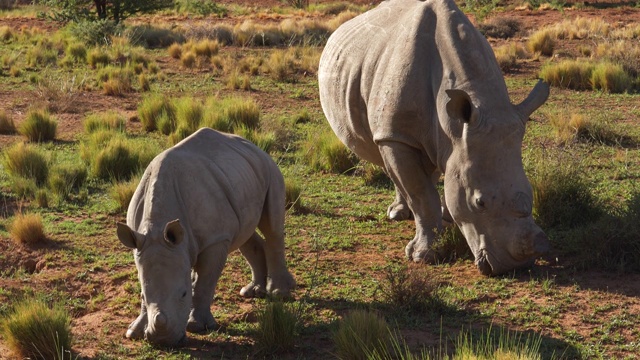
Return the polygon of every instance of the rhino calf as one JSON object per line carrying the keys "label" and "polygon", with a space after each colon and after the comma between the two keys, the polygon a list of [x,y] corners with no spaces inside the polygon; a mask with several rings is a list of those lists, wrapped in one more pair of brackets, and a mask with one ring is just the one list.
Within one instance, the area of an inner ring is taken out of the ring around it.
{"label": "rhino calf", "polygon": [[[251,268],[252,281],[239,292],[247,298],[267,293],[287,297],[296,284],[286,267],[284,237],[285,196],[284,180],[277,166],[269,156],[247,140],[240,137],[203,128],[157,156],[147,168],[129,204],[126,223],[117,223],[117,236],[124,245],[132,249],[142,290],[141,313],[126,331],[126,338],[145,338],[155,344],[167,346],[180,345],[186,338],[186,331],[201,332],[218,327],[210,310],[216,285],[229,253],[239,248]],[[263,233],[264,239],[256,232],[256,227]]]}

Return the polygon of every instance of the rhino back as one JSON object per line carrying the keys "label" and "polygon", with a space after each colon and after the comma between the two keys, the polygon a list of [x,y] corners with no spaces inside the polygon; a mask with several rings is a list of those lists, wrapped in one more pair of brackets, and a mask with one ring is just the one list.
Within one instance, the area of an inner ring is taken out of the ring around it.
{"label": "rhino back", "polygon": [[[175,146],[158,155],[147,168],[130,204],[127,222],[136,229],[155,226],[163,227],[166,222],[179,218],[184,227],[198,240],[204,239],[208,241],[229,240],[233,242],[246,240],[254,231],[262,215],[267,193],[274,183],[282,187],[281,175],[277,167],[268,155],[249,142],[237,136],[219,133],[211,129],[201,129]],[[198,244],[201,248],[208,244]]]}
{"label": "rhino back", "polygon": [[490,88],[491,96],[509,101],[506,86],[492,51],[487,41],[473,26],[451,0],[387,0],[377,7],[345,23],[332,34],[322,55],[319,71],[320,96],[324,111],[335,132],[356,153],[367,160],[377,163],[381,162],[375,143],[386,140],[400,141],[417,148],[432,147],[426,152],[435,152],[439,134],[437,130],[447,118],[439,109],[444,109],[446,100],[445,89],[463,89],[473,95],[486,96],[485,91]]}

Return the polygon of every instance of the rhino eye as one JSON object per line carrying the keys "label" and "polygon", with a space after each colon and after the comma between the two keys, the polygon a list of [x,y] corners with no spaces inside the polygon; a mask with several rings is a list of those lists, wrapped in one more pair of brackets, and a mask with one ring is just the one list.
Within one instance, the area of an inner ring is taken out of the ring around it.
{"label": "rhino eye", "polygon": [[478,209],[483,210],[485,209],[485,204],[483,200],[479,197],[475,199],[475,204]]}
{"label": "rhino eye", "polygon": [[182,295],[182,298],[185,298],[187,293],[186,292],[185,290]]}

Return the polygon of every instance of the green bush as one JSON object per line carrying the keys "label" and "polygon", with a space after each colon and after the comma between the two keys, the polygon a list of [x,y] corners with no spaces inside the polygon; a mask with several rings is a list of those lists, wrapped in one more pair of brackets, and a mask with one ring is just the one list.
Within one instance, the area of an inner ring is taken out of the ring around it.
{"label": "green bush", "polygon": [[68,359],[70,355],[72,335],[71,330],[71,318],[62,306],[48,307],[42,300],[27,299],[16,306],[13,310],[2,322],[2,332],[7,345],[18,358],[42,359],[47,360],[57,360]]}
{"label": "green bush", "polygon": [[314,133],[308,134],[307,139],[301,149],[308,163],[312,169],[328,171],[335,173],[343,173],[354,170],[358,161],[354,154],[337,138],[330,128],[325,128],[320,134]]}
{"label": "green bush", "polygon": [[117,24],[113,21],[106,19],[101,20],[91,21],[80,21],[74,24],[69,28],[72,35],[85,44],[90,46],[101,45],[110,45],[112,41],[112,37],[123,34],[124,28],[122,24]]}
{"label": "green bush", "polygon": [[29,140],[35,142],[45,142],[54,140],[56,135],[57,127],[57,121],[45,110],[38,110],[30,110],[27,114],[25,121],[18,127],[18,132]]}
{"label": "green bush", "polygon": [[289,351],[294,348],[300,324],[299,314],[292,307],[280,301],[267,302],[263,309],[258,313],[258,324],[256,336],[256,344],[262,353],[271,354],[279,353]]}
{"label": "green bush", "polygon": [[111,198],[117,202],[118,206],[118,211],[126,211],[138,185],[139,181],[140,183],[141,175],[135,176],[128,181],[121,182],[117,182],[113,184],[110,190],[110,194]]}
{"label": "green bush", "polygon": [[628,74],[625,71],[621,65],[604,62],[598,64],[594,69],[591,75],[590,81],[593,89],[596,90],[600,90],[611,93],[622,93],[633,88],[634,84],[634,79]]}
{"label": "green bush", "polygon": [[224,109],[224,113],[234,128],[241,126],[244,126],[251,129],[254,129],[258,127],[260,123],[260,110],[256,102],[249,98],[231,97],[223,100],[221,104]]}
{"label": "green bush", "polygon": [[386,321],[375,313],[363,310],[354,310],[347,314],[339,323],[337,331],[333,334],[333,338],[338,356],[342,359],[359,360],[363,360],[375,354],[387,353],[391,339],[391,333]]}
{"label": "green bush", "polygon": [[592,88],[591,76],[596,64],[581,60],[564,60],[558,63],[550,63],[543,66],[540,72],[539,77],[553,86],[578,90],[587,90]]}
{"label": "green bush", "polygon": [[204,109],[202,103],[191,97],[184,97],[179,99],[174,103],[176,119],[178,128],[183,128],[191,133],[195,132],[199,128],[203,118]]}
{"label": "green bush", "polygon": [[14,176],[33,180],[38,185],[43,185],[46,181],[48,176],[49,168],[48,160],[43,153],[33,146],[22,143],[18,143],[5,151],[3,164],[8,173]]}
{"label": "green bush", "polygon": [[16,128],[15,124],[13,120],[6,111],[2,110],[0,110],[0,134],[2,134],[11,135],[16,133]]}
{"label": "green bush", "polygon": [[51,188],[52,193],[58,196],[62,199],[67,199],[72,191],[80,189],[85,184],[88,174],[86,167],[82,164],[64,163],[53,165],[48,178],[50,190]]}
{"label": "green bush", "polygon": [[89,115],[85,118],[83,123],[84,127],[85,133],[88,134],[95,132],[99,130],[113,130],[123,132],[125,131],[126,121],[123,115],[115,111],[108,111],[106,112],[98,113],[94,113]]}
{"label": "green bush", "polygon": [[152,95],[145,97],[138,106],[138,115],[142,124],[144,129],[149,132],[159,129],[159,121],[163,122],[161,132],[166,135],[174,131],[177,125],[176,122],[176,110],[174,105],[164,96],[157,94],[152,94]]}

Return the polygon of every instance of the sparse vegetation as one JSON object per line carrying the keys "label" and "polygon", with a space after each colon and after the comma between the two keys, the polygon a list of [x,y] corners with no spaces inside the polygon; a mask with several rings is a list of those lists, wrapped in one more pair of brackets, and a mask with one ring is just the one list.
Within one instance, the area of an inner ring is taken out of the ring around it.
{"label": "sparse vegetation", "polygon": [[285,352],[292,350],[296,343],[297,334],[299,330],[300,316],[294,307],[280,301],[268,301],[263,308],[258,314],[258,324],[256,334],[256,342],[260,351],[265,354],[273,354]]}

